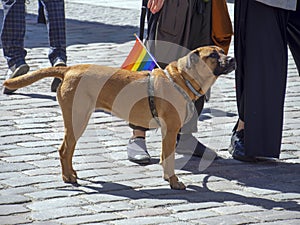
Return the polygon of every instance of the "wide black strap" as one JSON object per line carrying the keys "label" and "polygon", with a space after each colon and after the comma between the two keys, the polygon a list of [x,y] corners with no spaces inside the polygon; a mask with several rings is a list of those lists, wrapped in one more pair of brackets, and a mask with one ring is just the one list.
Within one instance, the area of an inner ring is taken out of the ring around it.
{"label": "wide black strap", "polygon": [[145,22],[146,12],[148,0],[142,0],[141,16],[140,17],[140,26],[139,37],[141,41],[143,41],[144,33],[144,28]]}
{"label": "wide black strap", "polygon": [[148,75],[148,100],[150,109],[152,116],[160,127],[161,125],[158,116],[158,112],[157,112],[154,99],[155,99],[154,92],[154,76],[150,75],[152,74],[150,72]]}

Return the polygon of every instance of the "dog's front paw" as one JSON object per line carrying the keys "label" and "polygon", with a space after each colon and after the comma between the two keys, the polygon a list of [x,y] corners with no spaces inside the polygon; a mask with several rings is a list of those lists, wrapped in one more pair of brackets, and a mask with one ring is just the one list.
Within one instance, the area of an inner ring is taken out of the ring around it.
{"label": "dog's front paw", "polygon": [[64,182],[67,183],[76,184],[77,182],[77,175],[76,171],[73,170],[72,173],[67,174],[63,174],[62,177]]}
{"label": "dog's front paw", "polygon": [[185,190],[186,188],[186,186],[184,185],[185,184],[179,181],[178,180],[177,176],[173,175],[175,176],[172,176],[168,179],[171,189],[180,190]]}

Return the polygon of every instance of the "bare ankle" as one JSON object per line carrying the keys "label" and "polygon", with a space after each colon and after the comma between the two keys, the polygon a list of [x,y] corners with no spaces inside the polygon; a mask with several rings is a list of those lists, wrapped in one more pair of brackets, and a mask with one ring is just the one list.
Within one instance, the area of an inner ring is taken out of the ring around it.
{"label": "bare ankle", "polygon": [[236,131],[239,131],[244,129],[245,123],[241,120],[239,118],[238,125]]}
{"label": "bare ankle", "polygon": [[145,131],[137,130],[133,130],[133,138],[140,137],[141,137],[145,138],[146,134],[146,132]]}

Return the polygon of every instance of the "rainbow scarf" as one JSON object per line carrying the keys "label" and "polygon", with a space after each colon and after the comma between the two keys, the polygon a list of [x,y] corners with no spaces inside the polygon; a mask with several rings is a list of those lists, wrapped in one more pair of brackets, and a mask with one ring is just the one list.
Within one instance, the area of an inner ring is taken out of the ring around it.
{"label": "rainbow scarf", "polygon": [[132,49],[122,65],[121,68],[124,69],[132,71],[137,71],[150,70],[150,71],[155,68],[155,66],[159,67],[156,61],[152,55],[148,51],[145,46],[139,38],[135,35],[136,39],[136,41]]}

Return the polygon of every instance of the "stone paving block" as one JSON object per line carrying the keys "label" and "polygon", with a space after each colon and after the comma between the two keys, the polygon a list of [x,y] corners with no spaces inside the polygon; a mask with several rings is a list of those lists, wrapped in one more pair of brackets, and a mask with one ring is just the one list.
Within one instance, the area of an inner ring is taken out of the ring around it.
{"label": "stone paving block", "polygon": [[[105,220],[106,221],[114,221],[118,219],[122,219],[122,217],[113,213],[97,213],[99,214],[91,215],[77,215],[73,217],[58,219],[57,221],[63,224],[105,224]],[[102,223],[103,221],[104,223]]]}
{"label": "stone paving block", "polygon": [[[279,221],[281,220],[277,221],[269,222],[255,223],[255,225],[282,225],[283,221]],[[289,225],[299,225],[299,220],[295,219],[297,220],[293,220],[294,219],[290,220],[287,220],[283,222]]]}
{"label": "stone paving block", "polygon": [[20,187],[25,186],[32,185],[40,183],[47,183],[55,181],[57,181],[57,176],[53,175],[45,175],[35,176],[31,177],[24,174],[24,175],[22,178],[22,179],[19,177],[13,177],[9,179],[5,180],[2,181],[2,183],[12,187]]}
{"label": "stone paving block", "polygon": [[184,212],[179,212],[175,214],[172,214],[171,216],[179,220],[187,221],[192,220],[199,220],[203,218],[214,217],[216,217],[220,215],[218,213],[208,209],[203,209],[201,210],[195,210]]}
{"label": "stone paving block", "polygon": [[30,161],[41,160],[46,158],[46,156],[40,155],[19,155],[19,156],[3,157],[2,160],[10,163],[19,162],[26,162]]}
{"label": "stone paving block", "polygon": [[61,188],[59,189],[53,189],[38,191],[30,193],[24,194],[27,196],[35,200],[39,200],[56,198],[61,197],[70,197],[75,196],[83,192],[77,189]]}
{"label": "stone paving block", "polygon": [[[12,136],[10,136],[0,139],[0,145],[14,144],[18,144],[18,145],[23,146],[21,145],[22,143],[24,148],[25,146],[26,148],[26,144],[24,145],[24,143],[26,143],[30,142],[31,143],[35,142],[41,144],[41,143],[37,142],[42,140],[39,138],[27,135],[20,135],[22,136],[18,136],[17,140],[16,137]],[[30,148],[30,145],[29,146]]]}
{"label": "stone paving block", "polygon": [[206,225],[215,224],[225,225],[228,224],[256,224],[254,223],[259,222],[258,220],[252,217],[245,217],[244,215],[240,215],[236,214],[237,215],[229,215],[219,216],[207,218],[196,220],[201,224],[208,224]]}
{"label": "stone paving block", "polygon": [[10,188],[2,189],[1,191],[1,195],[5,196],[8,195],[13,195],[17,194],[18,195],[22,195],[26,193],[34,192],[38,190],[36,187],[32,186],[27,186],[23,187]]}
{"label": "stone paving block", "polygon": [[5,152],[9,155],[13,156],[24,155],[28,155],[32,156],[33,155],[37,155],[42,154],[40,155],[47,153],[57,152],[57,148],[52,146],[45,146],[47,147],[31,148],[18,148],[14,147],[13,149],[9,149],[6,151],[2,151]]}
{"label": "stone paving block", "polygon": [[34,221],[30,223],[33,225],[60,225],[62,224],[57,222],[51,221]]}
{"label": "stone paving block", "polygon": [[0,180],[4,180],[9,179],[13,177],[17,177],[21,178],[23,176],[22,172],[17,171],[19,172],[13,171],[15,172],[6,172],[0,173]]}
{"label": "stone paving block", "polygon": [[141,208],[151,208],[164,207],[174,205],[183,205],[189,203],[185,200],[183,199],[179,199],[173,198],[175,199],[169,198],[171,199],[165,198],[157,198],[153,197],[153,198],[140,199],[130,200],[130,204],[134,204]]}
{"label": "stone paving block", "polygon": [[199,225],[201,224],[197,221],[192,222],[191,220],[187,222],[181,221],[176,222],[164,223],[164,225]]}
{"label": "stone paving block", "polygon": [[57,176],[60,175],[61,170],[59,169],[61,168],[50,167],[52,168],[36,168],[32,170],[27,170],[23,172],[25,174],[29,176],[33,176],[46,175],[52,175],[52,174]]}
{"label": "stone paving block", "polygon": [[118,202],[113,202],[97,204],[91,204],[81,207],[89,211],[94,213],[98,213],[119,212],[125,211],[134,210],[136,209],[135,205],[130,203],[127,201],[116,201]]}
{"label": "stone paving block", "polygon": [[41,190],[48,189],[55,189],[53,190],[68,188],[73,187],[72,184],[70,184],[64,183],[61,177],[61,174],[57,174],[57,179],[59,180],[55,181],[42,183],[35,184],[34,186],[39,189]]}
{"label": "stone paving block", "polygon": [[1,217],[0,224],[7,225],[25,224],[31,223],[31,220],[29,219],[27,214],[17,214],[19,215],[2,216]]}
{"label": "stone paving block", "polygon": [[50,158],[49,159],[45,159],[41,161],[33,161],[29,163],[37,167],[42,168],[56,167],[60,167],[60,163],[58,159]]}
{"label": "stone paving block", "polygon": [[[298,219],[298,220],[300,219],[300,215],[299,208],[295,210],[297,211],[276,210],[268,210],[266,214],[266,212],[255,212],[245,213],[244,216],[252,218],[256,218],[255,219],[260,221],[261,222],[267,222],[280,221]],[[289,222],[285,223],[288,224],[288,223]]]}
{"label": "stone paving block", "polygon": [[194,211],[198,211],[206,209],[214,208],[214,209],[219,207],[224,206],[224,203],[212,202],[206,202],[200,203],[200,202],[198,203],[180,204],[173,205],[166,207],[170,210],[175,214],[176,213],[183,212]]}
{"label": "stone paving block", "polygon": [[25,170],[27,170],[35,168],[34,166],[26,163],[13,163],[3,162],[2,160],[0,161],[1,173],[10,172],[17,172]]}
{"label": "stone paving block", "polygon": [[8,195],[0,195],[0,204],[6,205],[11,204],[20,204],[29,202],[32,200],[28,197],[26,197],[22,195],[16,194],[12,194]]}
{"label": "stone paving block", "polygon": [[33,211],[42,211],[54,209],[59,207],[62,208],[74,207],[86,205],[90,204],[88,202],[88,201],[82,198],[78,198],[74,196],[75,197],[65,197],[49,199],[38,200],[27,204],[26,207],[32,210]]}
{"label": "stone paving block", "polygon": [[61,143],[61,141],[51,140],[52,141],[48,140],[47,140],[35,139],[37,140],[33,141],[20,142],[17,144],[23,147],[30,147],[34,148],[45,147],[57,145],[60,145]]}
{"label": "stone paving block", "polygon": [[127,218],[134,218],[143,217],[160,216],[166,216],[170,214],[170,211],[164,208],[144,208],[142,209],[136,209],[128,211],[124,211],[118,212],[118,214],[123,216]]}
{"label": "stone paving block", "polygon": [[29,212],[30,210],[27,208],[23,206],[25,205],[17,204],[13,204],[11,205],[0,205],[0,216],[3,217],[1,216],[6,216],[16,214]]}
{"label": "stone paving block", "polygon": [[84,180],[89,178],[98,177],[106,176],[115,174],[119,174],[118,173],[110,169],[92,169],[88,170],[79,170],[78,169],[77,174],[80,179],[84,179]]}
{"label": "stone paving block", "polygon": [[162,224],[168,222],[176,222],[176,219],[173,218],[168,216],[159,216],[155,217],[150,217],[134,218],[122,220],[112,221],[111,223],[115,225],[129,225],[127,224],[136,225],[145,225],[158,224]]}
{"label": "stone paving block", "polygon": [[86,195],[82,195],[82,198],[88,201],[92,204],[99,204],[103,203],[119,201],[128,200],[128,197],[119,195],[113,195],[106,193],[100,193],[102,192],[94,194]]}
{"label": "stone paving block", "polygon": [[237,206],[233,206],[227,207],[229,206],[219,207],[212,209],[212,211],[214,211],[222,215],[233,214],[238,214],[250,212],[256,212],[263,211],[263,208],[261,207],[249,205],[235,205]]}
{"label": "stone paving block", "polygon": [[76,218],[77,216],[84,215],[88,213],[87,211],[82,209],[78,207],[67,207],[65,208],[57,208],[48,210],[44,210],[34,211],[30,214],[31,219],[34,220],[44,221],[58,219],[58,218],[71,217]]}

